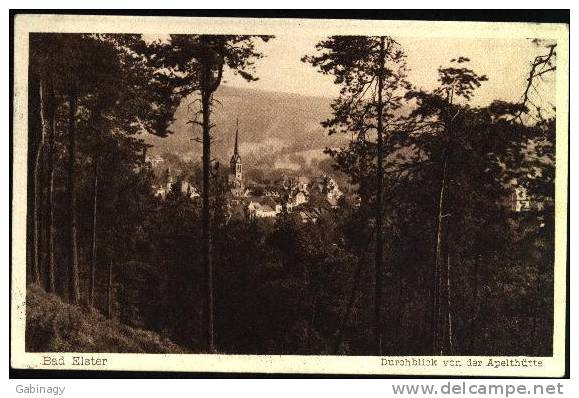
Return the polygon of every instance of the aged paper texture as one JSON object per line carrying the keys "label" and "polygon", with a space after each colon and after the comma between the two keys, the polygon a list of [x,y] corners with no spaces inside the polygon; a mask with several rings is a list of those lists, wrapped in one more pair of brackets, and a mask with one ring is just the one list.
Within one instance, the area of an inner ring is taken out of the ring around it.
{"label": "aged paper texture", "polygon": [[565,370],[569,59],[568,26],[559,24],[117,16],[20,15],[15,16],[14,62],[11,337],[12,367],[21,369],[169,371],[259,373],[560,377]]}

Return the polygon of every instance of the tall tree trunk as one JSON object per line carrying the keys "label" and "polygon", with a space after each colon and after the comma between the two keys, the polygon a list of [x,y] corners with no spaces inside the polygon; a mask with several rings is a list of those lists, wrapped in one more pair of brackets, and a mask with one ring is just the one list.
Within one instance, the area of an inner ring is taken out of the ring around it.
{"label": "tall tree trunk", "polygon": [[450,115],[452,103],[452,94],[450,90],[447,99],[447,108],[445,112],[445,127],[441,163],[441,178],[438,208],[437,223],[436,250],[435,267],[434,271],[435,275],[435,299],[433,322],[433,353],[436,355],[446,355],[450,348],[449,344],[450,330],[449,314],[450,310],[449,297],[449,234],[450,230],[449,225],[449,220],[451,216],[448,205],[449,185],[449,171],[451,158],[452,140],[452,123],[453,119]]}
{"label": "tall tree trunk", "polygon": [[377,163],[376,186],[376,241],[375,264],[375,317],[374,324],[377,355],[382,355],[382,300],[384,256],[384,233],[383,228],[384,208],[383,197],[384,179],[383,160],[384,156],[383,139],[383,102],[382,95],[384,80],[385,54],[385,37],[380,38],[379,62],[377,112]]}
{"label": "tall tree trunk", "polygon": [[203,87],[201,91],[202,109],[202,136],[203,154],[202,158],[203,172],[202,183],[203,181],[202,194],[202,255],[205,272],[205,307],[204,311],[205,323],[205,331],[206,349],[209,353],[214,352],[214,340],[213,285],[213,272],[211,240],[210,193],[210,162],[211,164],[210,104],[212,92],[210,90],[211,69],[207,61],[203,66],[203,74],[202,81]]}
{"label": "tall tree trunk", "polygon": [[353,279],[347,305],[341,319],[338,329],[335,333],[336,338],[333,347],[334,356],[338,354],[343,339],[344,333],[349,324],[353,311],[356,300],[356,294],[357,292],[362,269],[365,262],[367,263],[368,257],[367,253],[369,245],[372,239],[373,231],[372,231],[369,236],[363,249],[359,251],[357,266]]}
{"label": "tall tree trunk", "polygon": [[109,262],[108,272],[107,291],[107,318],[112,319],[113,286],[113,262],[112,257]]}
{"label": "tall tree trunk", "polygon": [[39,87],[41,127],[41,133],[35,159],[34,172],[34,189],[33,230],[33,259],[32,280],[34,284],[41,285],[41,273],[40,269],[41,255],[41,224],[40,226],[42,199],[42,160],[45,153],[45,149],[46,139],[49,133],[50,125],[48,117],[48,94],[47,83],[45,79],[41,78],[39,83]]}
{"label": "tall tree trunk", "polygon": [[479,296],[479,279],[480,258],[476,258],[475,261],[473,275],[473,290],[471,312],[471,318],[469,324],[469,331],[470,339],[469,350],[468,354],[474,354],[476,332],[476,326],[479,314],[478,296]]}
{"label": "tall tree trunk", "polygon": [[307,332],[305,348],[307,353],[315,353],[315,350],[311,348],[312,330],[315,330],[315,326],[316,314],[318,310],[319,295],[315,290],[314,293],[311,304],[311,309],[310,320],[307,328]]}
{"label": "tall tree trunk", "polygon": [[93,208],[93,215],[92,230],[93,234],[92,239],[92,247],[91,266],[90,273],[89,296],[89,306],[94,308],[95,282],[96,271],[97,253],[97,220],[98,198],[98,160],[99,159],[95,158],[94,163],[94,177]]}
{"label": "tall tree trunk", "polygon": [[41,138],[42,130],[40,106],[40,81],[37,75],[29,71],[28,104],[28,132],[27,165],[27,193],[26,238],[27,261],[26,268],[26,276],[27,283],[34,283],[35,275],[35,243],[34,238],[35,228],[34,219],[35,197],[35,169],[37,153]]}
{"label": "tall tree trunk", "polygon": [[76,177],[75,173],[76,143],[76,120],[77,94],[72,89],[69,95],[69,118],[68,122],[69,144],[68,150],[69,154],[68,159],[68,175],[69,179],[68,196],[69,222],[69,240],[68,244],[69,258],[69,293],[71,302],[78,305],[80,301],[79,280],[78,250],[77,237],[76,202]]}
{"label": "tall tree trunk", "polygon": [[431,315],[430,319],[431,335],[431,351],[433,355],[437,355],[438,346],[438,320],[439,292],[439,277],[438,249],[440,241],[440,208],[439,210],[437,220],[437,230],[435,254],[435,262],[432,274],[431,287]]}
{"label": "tall tree trunk", "polygon": [[447,184],[447,151],[444,149],[442,164],[441,187],[440,186],[437,220],[436,250],[435,257],[433,299],[433,315],[432,330],[433,334],[432,347],[433,354],[437,355],[441,354],[440,338],[441,326],[441,316],[442,312],[441,297],[443,294],[443,287],[444,273],[442,265],[444,257],[444,235],[445,203]]}
{"label": "tall tree trunk", "polygon": [[55,140],[56,128],[56,103],[54,93],[53,81],[50,77],[47,93],[49,98],[48,111],[48,120],[50,127],[48,133],[48,148],[47,169],[49,181],[48,184],[48,211],[47,230],[48,252],[47,277],[47,291],[53,294],[56,290],[55,283],[55,246],[54,242],[56,231],[54,220],[54,179],[55,175],[54,164]]}
{"label": "tall tree trunk", "polygon": [[445,324],[446,336],[445,345],[447,350],[446,353],[448,355],[453,355],[453,338],[451,306],[451,275],[450,271],[451,267],[450,258],[450,252],[447,252],[446,271],[446,295],[445,299],[446,311],[446,326]]}
{"label": "tall tree trunk", "polygon": [[405,312],[406,304],[408,301],[408,293],[407,284],[401,275],[398,282],[399,291],[398,292],[398,310],[396,322],[396,336],[394,342],[397,346],[401,346],[400,337],[403,331],[402,328]]}

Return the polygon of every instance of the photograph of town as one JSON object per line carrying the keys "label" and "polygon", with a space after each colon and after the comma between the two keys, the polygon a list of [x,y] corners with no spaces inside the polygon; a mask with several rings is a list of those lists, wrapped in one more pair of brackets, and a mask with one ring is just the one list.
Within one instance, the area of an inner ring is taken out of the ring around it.
{"label": "photograph of town", "polygon": [[372,356],[434,355],[553,356],[554,300],[556,79],[558,42],[540,37],[502,38],[299,34],[299,28],[286,34],[260,35],[83,33],[30,33],[28,39],[26,218],[26,311],[25,350],[34,353],[141,353]]}

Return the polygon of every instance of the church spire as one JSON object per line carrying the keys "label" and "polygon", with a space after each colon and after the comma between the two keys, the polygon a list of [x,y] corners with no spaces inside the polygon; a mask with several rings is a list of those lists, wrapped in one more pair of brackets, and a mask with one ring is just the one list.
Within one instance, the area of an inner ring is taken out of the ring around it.
{"label": "church spire", "polygon": [[236,124],[235,141],[234,152],[232,156],[230,161],[232,169],[232,173],[234,173],[233,168],[234,170],[234,165],[239,164],[241,163],[241,159],[239,153],[239,144],[238,140],[239,130],[239,125],[238,118]]}
{"label": "church spire", "polygon": [[242,194],[243,186],[243,181],[242,164],[241,159],[239,153],[238,143],[239,127],[239,122],[237,118],[236,125],[235,142],[234,153],[231,158],[230,163],[230,168],[229,181],[232,186],[233,190],[232,191],[235,196],[239,196]]}
{"label": "church spire", "polygon": [[234,151],[234,155],[238,155],[238,134],[239,122],[237,117],[236,126],[235,144]]}

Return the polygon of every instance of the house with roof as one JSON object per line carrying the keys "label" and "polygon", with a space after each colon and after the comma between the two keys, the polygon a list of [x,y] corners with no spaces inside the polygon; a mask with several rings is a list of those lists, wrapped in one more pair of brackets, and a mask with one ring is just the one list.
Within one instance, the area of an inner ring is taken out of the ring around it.
{"label": "house with roof", "polygon": [[174,189],[174,185],[178,183],[179,190],[183,196],[187,197],[192,200],[201,196],[197,188],[192,184],[187,181],[175,181],[171,178],[166,184],[153,185],[153,190],[154,196],[162,199],[166,199],[169,193]]}
{"label": "house with roof", "polygon": [[252,197],[248,198],[247,210],[250,218],[269,218],[276,217],[282,210],[282,205],[275,201],[272,197],[263,196],[261,197]]}
{"label": "house with roof", "polygon": [[338,203],[339,199],[343,196],[343,192],[339,188],[337,183],[331,176],[323,175],[315,180],[310,184],[310,195],[321,198],[327,202],[332,208],[338,207]]}

